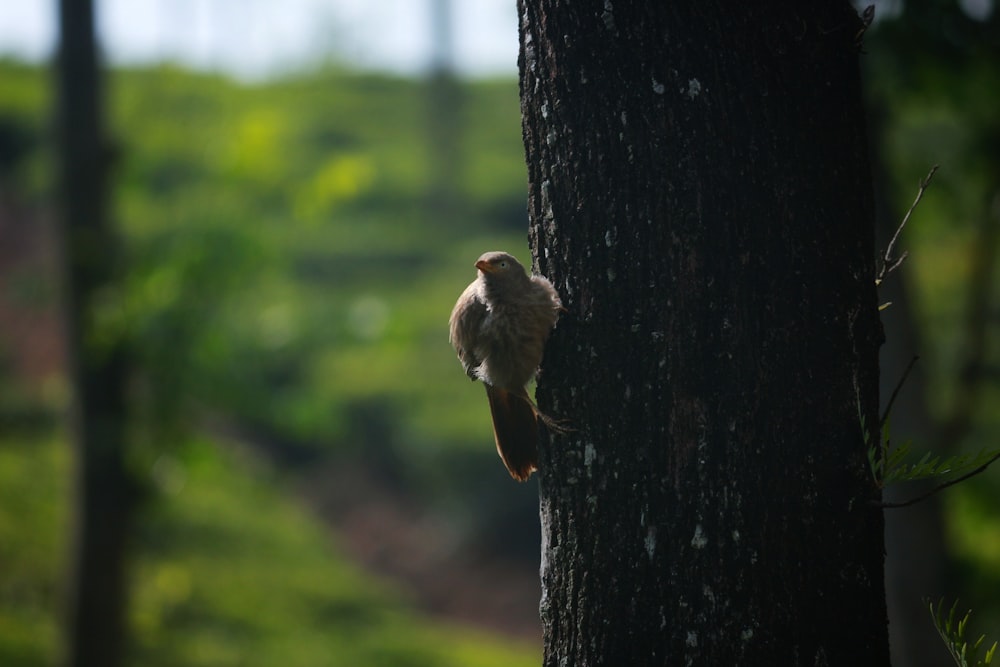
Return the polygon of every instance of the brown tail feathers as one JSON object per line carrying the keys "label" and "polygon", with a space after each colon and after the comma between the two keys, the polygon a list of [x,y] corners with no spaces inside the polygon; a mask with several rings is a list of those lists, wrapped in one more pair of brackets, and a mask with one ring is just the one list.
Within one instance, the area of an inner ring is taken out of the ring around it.
{"label": "brown tail feathers", "polygon": [[518,481],[526,481],[532,472],[537,470],[538,447],[537,412],[523,388],[519,393],[512,392],[485,384],[489,401],[497,450],[512,477]]}

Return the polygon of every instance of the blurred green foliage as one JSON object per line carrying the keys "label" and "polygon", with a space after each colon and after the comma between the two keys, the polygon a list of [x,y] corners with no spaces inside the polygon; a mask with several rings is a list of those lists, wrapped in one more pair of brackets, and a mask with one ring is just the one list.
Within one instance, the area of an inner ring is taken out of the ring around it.
{"label": "blurred green foliage", "polygon": [[[169,67],[109,73],[108,120],[114,142],[113,209],[122,240],[126,280],[99,300],[99,337],[128,340],[132,356],[130,461],[147,497],[138,526],[132,581],[132,665],[514,665],[538,662],[538,649],[478,636],[467,628],[419,620],[399,593],[347,566],[318,520],[283,495],[281,481],[195,435],[220,420],[269,443],[277,460],[385,458],[416,494],[432,501],[467,491],[466,507],[492,502],[490,477],[449,485],[443,461],[480,470],[487,460],[501,480],[482,391],[466,379],[447,342],[447,319],[455,297],[475,275],[474,261],[483,250],[503,247],[527,259],[523,165],[516,86],[512,81],[470,83],[461,110],[469,125],[455,128],[462,166],[453,194],[466,216],[440,220],[426,196],[435,148],[426,144],[426,89],[413,80],[325,71],[253,86]],[[51,665],[58,649],[57,615],[65,570],[70,473],[67,439],[36,427],[22,433],[5,429],[0,455],[0,664]],[[28,206],[45,212],[52,196],[49,81],[45,69],[0,61],[0,125],[27,139],[1,182]],[[20,410],[25,399],[15,378],[0,376],[6,408]],[[56,412],[65,408],[65,391],[49,393]]]}
{"label": "blurred green foliage", "polygon": [[54,437],[15,439],[5,435],[0,441],[0,664],[30,666],[51,665],[58,645],[57,605],[63,573],[65,542],[69,535],[68,502],[70,480],[69,469],[69,450],[63,439]]}
{"label": "blurred green foliage", "polygon": [[[350,407],[374,399],[391,408],[410,445],[436,449],[491,444],[485,402],[462,378],[447,342],[447,318],[457,293],[475,276],[473,261],[486,249],[505,248],[527,259],[523,164],[516,90],[511,81],[474,83],[463,107],[467,125],[455,128],[462,155],[461,181],[454,184],[456,199],[473,202],[463,220],[436,220],[425,196],[435,148],[425,144],[425,88],[417,81],[327,71],[259,86],[241,85],[225,78],[166,68],[114,72],[109,83],[110,123],[116,143],[114,211],[123,236],[128,279],[101,312],[106,336],[128,336],[140,369],[137,399],[157,431],[193,409],[223,413],[277,437],[320,449],[351,450]],[[0,114],[42,136],[46,132],[45,79],[40,71],[7,62],[0,71]],[[31,195],[44,202],[52,183],[25,177]],[[46,160],[45,143],[38,144],[27,165]]]}
{"label": "blurred green foliage", "polygon": [[[977,273],[977,267],[997,256],[1000,224],[1000,12],[995,2],[977,5],[984,13],[974,16],[975,5],[951,0],[928,0],[920,3],[888,3],[879,6],[875,24],[865,38],[863,65],[875,147],[880,151],[886,173],[881,182],[892,208],[900,218],[917,193],[917,186],[933,164],[941,166],[902,236],[903,248],[911,252],[904,271],[894,279],[907,281],[914,313],[921,370],[926,374],[927,404],[933,423],[949,436],[957,430],[962,440],[937,442],[943,455],[1000,447],[1000,276],[995,265]],[[948,490],[942,497],[945,506],[946,550],[956,563],[954,589],[946,593],[972,604],[985,631],[1000,624],[1000,571],[997,556],[1000,539],[1000,469],[995,465],[988,472]],[[917,446],[942,437],[934,432],[913,435]],[[961,429],[940,427],[967,410]],[[980,349],[982,358],[969,357]]]}
{"label": "blurred green foliage", "polygon": [[[130,275],[122,301],[125,318],[150,379],[151,405],[163,407],[179,400],[222,411],[257,428],[316,447],[352,447],[347,427],[351,406],[374,397],[387,404],[411,441],[449,447],[484,438],[482,398],[456,377],[445,325],[457,289],[475,275],[471,264],[482,250],[499,245],[526,254],[524,234],[496,233],[508,220],[489,218],[491,211],[523,210],[523,162],[517,118],[517,99],[509,82],[477,84],[471,99],[494,116],[505,109],[505,124],[486,115],[459,133],[467,175],[489,176],[456,185],[456,197],[475,198],[476,214],[458,222],[433,220],[425,199],[434,148],[423,142],[425,90],[418,82],[373,76],[356,77],[330,72],[254,87],[165,68],[154,71],[118,72],[112,81],[113,126],[122,140],[118,215],[128,242]],[[458,408],[444,415],[436,408],[446,402]]]}
{"label": "blurred green foliage", "polygon": [[[157,460],[152,471],[166,500],[147,510],[134,541],[129,664],[197,667],[297,665],[491,667],[538,664],[540,649],[508,640],[503,642],[467,628],[419,619],[406,606],[404,595],[347,563],[327,530],[285,492],[281,476],[274,469],[237,450],[199,439],[188,439]],[[52,665],[58,657],[57,610],[69,529],[66,512],[71,481],[70,464],[64,433],[0,439],[0,664],[24,667]]]}

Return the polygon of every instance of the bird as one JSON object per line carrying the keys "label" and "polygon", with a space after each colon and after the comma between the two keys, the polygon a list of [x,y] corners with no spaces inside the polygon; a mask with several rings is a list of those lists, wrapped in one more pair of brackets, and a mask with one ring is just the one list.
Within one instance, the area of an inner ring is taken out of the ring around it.
{"label": "bird", "polygon": [[492,251],[482,254],[476,262],[477,278],[464,290],[453,308],[449,322],[449,338],[466,373],[473,381],[480,380],[485,386],[491,413],[495,441],[498,453],[511,476],[518,481],[526,481],[538,467],[538,420],[548,425],[552,420],[540,412],[527,393],[526,386],[534,376],[541,361],[546,341],[563,308],[559,295],[549,280],[541,275],[528,275],[516,258],[507,252]]}

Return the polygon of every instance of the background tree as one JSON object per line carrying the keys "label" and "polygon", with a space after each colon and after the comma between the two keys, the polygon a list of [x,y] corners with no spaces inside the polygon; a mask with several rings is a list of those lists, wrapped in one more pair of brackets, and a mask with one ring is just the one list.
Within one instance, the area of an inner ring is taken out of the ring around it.
{"label": "background tree", "polygon": [[94,28],[92,0],[64,0],[60,2],[60,41],[57,74],[58,101],[57,126],[59,144],[61,208],[66,310],[71,380],[75,397],[76,494],[69,597],[67,665],[114,667],[120,663],[123,642],[125,537],[131,502],[123,453],[125,358],[123,340],[114,329],[113,320],[119,314],[115,284],[114,240],[107,220],[107,166],[109,153],[103,125],[102,90]]}
{"label": "background tree", "polygon": [[575,430],[544,445],[541,470],[542,566],[545,664],[726,664],[888,664],[888,648],[883,577],[883,519],[864,455],[863,420],[870,432],[878,423],[878,348],[881,338],[873,276],[873,205],[857,59],[862,23],[847,3],[779,3],[766,10],[717,5],[689,9],[652,3],[560,3],[549,0],[520,0],[521,95],[529,173],[531,238],[538,269],[552,279],[569,309],[550,342],[537,397],[543,410],[571,422]]}
{"label": "background tree", "polygon": [[427,166],[429,181],[427,190],[428,206],[437,223],[445,226],[452,225],[462,218],[462,184],[457,177],[462,171],[462,127],[463,93],[455,71],[453,39],[453,9],[451,0],[433,0],[429,6],[430,32],[433,48],[426,84],[428,109],[427,128],[428,145]]}
{"label": "background tree", "polygon": [[[890,425],[894,442],[913,441],[916,447],[945,455],[995,446],[995,408],[998,328],[996,278],[1000,216],[1000,167],[998,98],[1000,63],[1000,14],[983,4],[935,0],[901,5],[877,3],[875,23],[865,43],[864,68],[878,199],[879,248],[892,236],[918,183],[933,163],[942,165],[917,212],[901,240],[913,256],[879,291],[893,306],[882,313],[887,340],[881,355],[883,397],[889,394],[915,354],[920,357],[894,407]],[[983,611],[994,606],[995,568],[960,562],[954,531],[944,530],[958,518],[955,491],[886,515],[886,579],[895,667],[940,665],[949,659],[937,635],[927,632],[927,611],[922,599],[961,596],[963,603]],[[965,483],[961,494],[982,499],[982,507],[996,507],[996,474]],[[965,270],[941,272],[931,248],[947,247],[943,240],[950,239]],[[944,308],[934,296],[940,286],[928,285],[926,275],[948,275],[952,281]],[[916,495],[916,488],[889,488],[886,499],[898,501]]]}

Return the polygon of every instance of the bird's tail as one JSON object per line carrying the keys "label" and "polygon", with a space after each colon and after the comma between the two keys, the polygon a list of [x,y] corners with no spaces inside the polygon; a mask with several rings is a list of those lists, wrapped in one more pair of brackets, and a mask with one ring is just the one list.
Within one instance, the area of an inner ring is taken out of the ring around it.
{"label": "bird's tail", "polygon": [[537,410],[524,389],[514,392],[485,384],[491,412],[494,434],[498,453],[513,478],[518,481],[526,481],[532,472],[537,470],[538,449]]}

